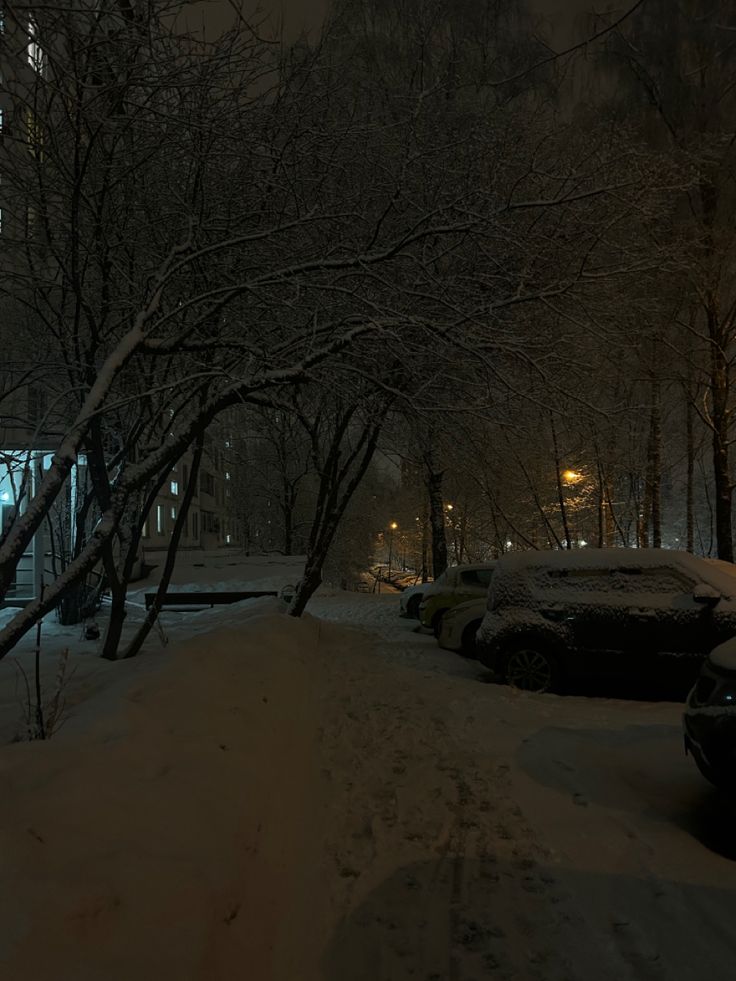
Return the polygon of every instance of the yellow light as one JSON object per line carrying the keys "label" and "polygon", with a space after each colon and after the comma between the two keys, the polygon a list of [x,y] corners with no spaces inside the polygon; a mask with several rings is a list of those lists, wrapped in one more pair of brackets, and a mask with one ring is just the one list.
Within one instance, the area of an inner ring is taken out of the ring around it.
{"label": "yellow light", "polygon": [[447,510],[451,510],[453,509],[453,505],[452,503],[448,503],[446,506]]}
{"label": "yellow light", "polygon": [[564,480],[568,484],[574,484],[578,482],[582,479],[582,474],[570,469],[564,471],[562,475]]}
{"label": "yellow light", "polygon": [[397,522],[393,521],[395,522],[391,522],[390,526],[391,530],[395,530],[399,527],[398,526]]}

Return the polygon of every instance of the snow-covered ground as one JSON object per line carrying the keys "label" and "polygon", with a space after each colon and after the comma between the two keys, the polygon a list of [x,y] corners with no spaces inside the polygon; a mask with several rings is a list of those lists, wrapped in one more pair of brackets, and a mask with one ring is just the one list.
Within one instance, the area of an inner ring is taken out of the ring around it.
{"label": "snow-covered ground", "polygon": [[[398,617],[398,597],[324,591],[300,622],[285,616],[279,600],[256,600],[210,611],[164,614],[167,647],[154,634],[141,656],[128,662],[103,663],[75,628],[44,627],[44,671],[65,643],[75,666],[65,724],[52,740],[0,747],[0,977],[9,981],[359,981],[479,981],[483,979],[729,981],[733,978],[736,865],[719,850],[736,855],[736,823],[683,755],[679,704],[517,694],[486,682],[481,666],[438,648],[433,638]],[[214,557],[195,570],[180,566],[178,584],[283,585],[299,577],[297,564],[246,562],[227,567]],[[4,732],[12,730],[14,669],[7,659],[0,666]],[[29,637],[19,657],[27,666],[33,646]]]}

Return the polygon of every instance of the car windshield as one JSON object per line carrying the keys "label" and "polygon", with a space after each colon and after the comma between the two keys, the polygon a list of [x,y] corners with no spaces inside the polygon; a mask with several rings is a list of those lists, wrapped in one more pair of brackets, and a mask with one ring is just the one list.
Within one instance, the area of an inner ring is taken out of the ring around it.
{"label": "car windshield", "polygon": [[702,560],[705,574],[704,578],[724,595],[730,597],[736,597],[736,566],[724,560],[707,558]]}

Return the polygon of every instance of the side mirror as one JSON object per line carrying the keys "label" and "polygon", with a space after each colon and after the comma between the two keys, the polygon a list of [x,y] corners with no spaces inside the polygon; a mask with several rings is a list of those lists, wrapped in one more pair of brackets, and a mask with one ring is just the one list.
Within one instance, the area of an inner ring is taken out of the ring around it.
{"label": "side mirror", "polygon": [[721,594],[716,589],[708,584],[700,583],[694,587],[692,595],[695,602],[705,605],[713,606],[721,600]]}

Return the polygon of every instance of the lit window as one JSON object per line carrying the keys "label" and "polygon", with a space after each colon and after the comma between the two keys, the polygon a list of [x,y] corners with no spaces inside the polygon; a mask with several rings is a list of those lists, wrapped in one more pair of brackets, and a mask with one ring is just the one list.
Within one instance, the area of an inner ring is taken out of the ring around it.
{"label": "lit window", "polygon": [[156,512],[156,529],[158,534],[163,534],[164,528],[164,511],[162,505],[157,505]]}
{"label": "lit window", "polygon": [[226,544],[230,544],[231,542],[231,536],[232,535],[228,534],[225,536],[226,540]]}
{"label": "lit window", "polygon": [[170,491],[172,495],[177,496],[179,492],[179,486],[178,481],[172,480],[170,483]]}
{"label": "lit window", "polygon": [[230,472],[226,471],[225,474],[225,478],[226,480],[230,480],[231,478]]}
{"label": "lit window", "polygon": [[172,520],[176,520],[177,511],[176,507],[172,506],[170,510],[170,512]]}
{"label": "lit window", "polygon": [[27,49],[28,62],[36,72],[42,73],[44,69],[45,58],[44,53],[37,39],[37,26],[35,21],[31,18],[28,23],[28,27],[27,31],[29,39]]}

